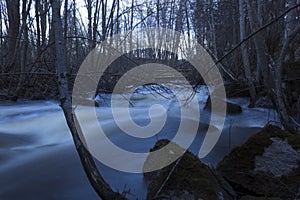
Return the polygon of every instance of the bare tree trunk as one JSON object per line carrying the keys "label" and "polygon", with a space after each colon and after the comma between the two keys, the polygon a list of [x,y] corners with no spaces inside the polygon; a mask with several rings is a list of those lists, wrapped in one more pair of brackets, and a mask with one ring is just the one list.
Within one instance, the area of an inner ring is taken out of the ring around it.
{"label": "bare tree trunk", "polygon": [[116,34],[119,34],[120,30],[120,19],[119,21],[120,15],[119,17],[120,13],[120,0],[117,0],[117,12],[116,17],[117,15],[116,20]]}
{"label": "bare tree trunk", "polygon": [[[68,0],[65,0],[64,5],[64,14],[63,18],[64,22],[64,31],[63,29],[64,43],[67,48],[68,46],[68,37],[67,39],[68,31],[68,18],[69,12],[68,8],[69,4]],[[69,52],[66,52],[66,60],[67,66],[70,62],[70,56]],[[67,68],[68,72],[70,71],[69,67],[68,69]]]}
{"label": "bare tree trunk", "polygon": [[157,27],[161,26],[160,25],[160,0],[156,0],[156,19]]}
{"label": "bare tree trunk", "polygon": [[[239,18],[237,18],[237,16],[239,12],[238,9],[239,11],[238,5],[238,1],[232,0],[232,12],[230,16],[232,21],[232,29],[231,27],[232,35],[232,44],[237,44],[239,39],[239,22]],[[240,70],[239,64],[237,62],[240,58],[238,53],[233,53],[232,58],[232,64],[227,62],[229,66],[233,66],[229,68],[232,69],[234,69],[237,75],[239,75],[238,74]]]}
{"label": "bare tree trunk", "polygon": [[[131,31],[129,36],[130,40],[129,38],[130,43],[129,46],[130,44],[129,48],[132,49],[133,49],[133,48],[132,44],[133,46],[132,40],[133,42],[132,30],[133,32],[133,28],[134,12],[134,0],[131,0],[131,7],[130,11],[131,9],[130,24],[130,31]],[[129,53],[130,57],[133,57],[133,53],[132,51]]]}
{"label": "bare tree trunk", "polygon": [[0,61],[1,69],[1,73],[4,73],[5,69],[5,64],[3,58],[3,48],[2,50],[3,44],[3,21],[2,23],[3,18],[2,15],[3,11],[2,4],[0,4],[0,48],[1,46],[0,53]]}
{"label": "bare tree trunk", "polygon": [[[247,83],[249,87],[250,99],[250,107],[253,107],[256,100],[256,93],[255,86],[253,82],[250,65],[248,51],[246,42],[245,44],[244,42],[241,46],[243,63],[245,72],[245,76],[247,80]],[[243,41],[246,35],[245,32],[245,27],[246,29],[245,23],[245,19],[244,0],[239,0],[239,4],[240,22],[240,37],[241,41]]]}
{"label": "bare tree trunk", "polygon": [[295,130],[295,128],[290,117],[291,117],[287,109],[286,103],[284,98],[284,94],[282,90],[282,74],[283,70],[282,69],[284,60],[288,52],[289,47],[291,43],[296,36],[300,31],[300,25],[299,25],[292,29],[288,26],[285,28],[289,29],[287,31],[288,35],[286,36],[285,37],[284,43],[278,60],[275,69],[275,88],[276,104],[277,108],[280,118],[282,124],[286,130],[291,130],[291,131]]}
{"label": "bare tree trunk", "polygon": [[107,29],[106,24],[106,14],[107,14],[106,12],[107,0],[102,0],[102,36],[101,41],[104,41],[106,38],[106,32],[107,34],[106,29]]}
{"label": "bare tree trunk", "polygon": [[210,16],[210,27],[211,41],[212,51],[216,58],[218,58],[217,46],[216,41],[216,36],[215,25],[214,6],[214,1],[212,0],[209,1],[210,7],[209,6]]}
{"label": "bare tree trunk", "polygon": [[[274,94],[270,91],[272,91],[272,85],[273,81],[271,81],[270,76],[267,56],[267,49],[265,44],[265,40],[263,37],[262,33],[259,33],[253,38],[257,57],[257,63],[262,72],[264,85],[266,88],[268,93],[272,99],[273,99]],[[255,17],[253,13],[254,12],[250,1],[246,0],[248,13],[249,20],[252,31],[253,32],[259,29],[258,18],[262,16],[259,16]]]}
{"label": "bare tree trunk", "polygon": [[[182,1],[179,1],[179,6],[177,15],[175,23],[175,31],[180,32],[182,32],[183,22],[183,6],[186,5],[186,0]],[[173,42],[172,55],[171,60],[177,60],[178,58],[178,54],[179,42],[180,40],[179,35],[175,35],[174,41]]]}
{"label": "bare tree trunk", "polygon": [[196,0],[195,15],[195,22],[196,36],[197,42],[203,46],[204,46],[203,37],[204,33],[203,32],[204,25],[202,19],[203,21],[202,15],[201,17],[201,13],[203,13],[203,7],[202,3],[204,3],[200,0]]}
{"label": "bare tree trunk", "polygon": [[[285,25],[285,30],[284,34],[283,43],[283,45],[285,41],[293,31],[295,27],[296,27],[298,22],[297,17],[299,11],[296,9],[295,9],[287,13],[286,17],[284,21]],[[286,0],[286,8],[289,8],[294,6],[297,5],[297,0]],[[287,53],[289,58],[290,59],[292,60],[295,59],[295,55],[293,51],[290,51]],[[299,49],[300,49],[300,47],[296,48]]]}
{"label": "bare tree trunk", "polygon": [[24,45],[20,45],[21,53],[20,58],[20,71],[21,73],[19,78],[18,83],[16,90],[16,96],[20,96],[20,93],[22,88],[23,82],[25,78],[25,74],[22,73],[25,72],[25,68],[27,63],[27,59],[28,43],[29,43],[28,38],[28,30],[27,19],[30,13],[30,9],[32,1],[33,0],[29,0],[28,6],[27,4],[27,0],[23,0],[22,3],[22,26],[20,32],[20,36],[19,36],[21,39],[21,34],[23,34],[23,41],[19,43],[23,44]]}
{"label": "bare tree trunk", "polygon": [[10,69],[15,67],[16,62],[17,44],[19,32],[20,22],[20,11],[19,13],[20,7],[20,1],[12,0],[6,0],[6,2],[8,17],[9,26],[7,32],[8,36],[7,41],[8,39],[8,49],[6,57],[6,71]]}
{"label": "bare tree trunk", "polygon": [[188,4],[190,2],[186,1],[185,7],[185,11],[186,23],[187,28],[188,44],[188,48],[189,50],[192,46],[191,41],[191,28],[189,14],[188,7],[189,9]]}
{"label": "bare tree trunk", "polygon": [[[161,10],[160,0],[156,0],[156,27],[159,29],[160,27],[160,13],[161,15],[160,8]],[[156,59],[162,59],[161,49],[162,47],[162,42],[160,39],[157,46],[157,49],[155,49],[156,53]],[[160,30],[159,32],[158,30],[158,33],[157,38],[161,38]]]}
{"label": "bare tree trunk", "polygon": [[82,143],[79,137],[80,126],[76,128],[75,124],[78,124],[76,116],[73,113],[71,101],[71,97],[69,93],[67,75],[66,56],[66,52],[63,35],[63,31],[60,13],[60,0],[52,0],[52,8],[53,26],[55,38],[56,65],[58,82],[59,96],[61,104],[68,126],[70,130],[78,153],[80,157],[81,162],[91,184],[97,193],[102,199],[106,200],[116,199],[120,199],[125,198],[118,193],[113,192],[109,185],[106,183],[100,174],[96,166],[92,156]]}
{"label": "bare tree trunk", "polygon": [[97,37],[98,19],[99,21],[99,0],[96,0],[95,10],[94,14],[93,27],[93,39],[92,48],[95,48],[96,47]]}
{"label": "bare tree trunk", "polygon": [[64,7],[64,35],[65,41],[66,43],[65,44],[67,45],[67,40],[68,24],[68,17],[69,13],[68,6],[69,6],[68,4],[68,0],[65,0]]}
{"label": "bare tree trunk", "polygon": [[93,43],[92,38],[93,40],[92,33],[92,0],[87,0],[87,4],[88,18],[88,36],[89,50],[90,52],[93,48]]}
{"label": "bare tree trunk", "polygon": [[170,3],[170,12],[168,22],[168,26],[166,26],[170,29],[173,29],[174,16],[175,10],[176,5],[175,0],[171,0]]}
{"label": "bare tree trunk", "polygon": [[38,52],[40,51],[40,47],[41,45],[40,40],[41,42],[40,25],[40,0],[36,0],[35,3],[35,14],[36,22],[37,38],[37,46]]}
{"label": "bare tree trunk", "polygon": [[[286,30],[285,39],[286,40],[288,36],[292,33],[297,24],[297,9],[295,9],[293,10],[287,14],[285,21],[285,25],[286,29],[284,30]],[[297,4],[297,0],[287,0],[286,3],[287,8],[289,8],[296,5]]]}
{"label": "bare tree trunk", "polygon": [[79,54],[79,42],[77,37],[78,35],[78,30],[76,20],[76,0],[73,0],[73,19],[74,33],[75,37],[76,35],[75,42],[75,62],[76,64],[79,63],[79,58],[78,60]]}
{"label": "bare tree trunk", "polygon": [[42,43],[42,47],[43,49],[46,45],[46,29],[47,25],[46,27],[47,21],[47,9],[49,5],[50,4],[46,1],[44,1],[42,5],[40,5],[41,7],[40,12],[41,12],[40,16],[41,20],[41,31],[42,41],[41,45]]}

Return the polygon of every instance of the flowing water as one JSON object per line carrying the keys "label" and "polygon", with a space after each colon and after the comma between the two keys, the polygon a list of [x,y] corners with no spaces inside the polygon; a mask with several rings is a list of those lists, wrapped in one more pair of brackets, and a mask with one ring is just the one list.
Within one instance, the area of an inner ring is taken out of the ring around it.
{"label": "flowing water", "polygon": [[[19,103],[0,103],[0,199],[97,199],[97,196],[90,185],[83,171],[70,134],[58,102],[50,101],[26,101]],[[145,127],[150,121],[148,113],[149,107],[155,103],[162,105],[167,114],[167,120],[162,130],[155,136],[147,138],[135,138],[124,134],[113,119],[110,107],[110,95],[103,94],[97,97],[101,106],[96,109],[97,117],[107,136],[110,140],[121,148],[135,152],[148,152],[157,140],[163,138],[172,139],[178,128],[181,117],[180,105],[172,95],[166,92],[165,97],[153,92],[142,91],[129,97],[131,101],[130,114],[134,123]],[[222,134],[214,148],[202,161],[206,163],[210,163],[215,166],[233,147],[241,144],[250,136],[255,133],[270,121],[277,121],[275,111],[269,109],[255,108],[248,108],[248,98],[233,98],[228,100],[242,106],[243,113],[235,115],[227,115]],[[117,171],[97,162],[98,167],[104,177],[114,190],[128,192],[127,197],[131,199],[145,199],[147,185],[141,173],[128,173]],[[207,89],[203,87],[195,97],[199,103],[201,117],[197,135],[189,149],[197,155],[209,123],[210,113],[203,109],[207,96]],[[88,121],[90,116],[82,107],[81,118],[84,118],[91,128],[99,125]],[[162,114],[158,112],[151,117],[161,118]],[[184,119],[186,120],[199,120],[197,116]],[[195,105],[191,105],[189,109],[192,113]],[[127,162],[135,163],[135,159]],[[125,98],[123,95],[118,98]]]}

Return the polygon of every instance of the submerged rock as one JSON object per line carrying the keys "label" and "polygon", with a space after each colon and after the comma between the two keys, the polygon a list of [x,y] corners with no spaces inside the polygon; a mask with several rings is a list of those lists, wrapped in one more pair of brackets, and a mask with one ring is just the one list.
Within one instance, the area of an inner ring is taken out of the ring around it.
{"label": "submerged rock", "polygon": [[275,126],[269,125],[248,139],[243,145],[232,150],[230,154],[223,159],[217,166],[217,170],[232,186],[236,191],[243,194],[247,194],[258,197],[276,197],[286,199],[296,199],[300,192],[300,135],[295,134],[282,130]]}
{"label": "submerged rock", "polygon": [[1,94],[0,94],[0,101],[6,101],[10,99],[5,95]]}
{"label": "submerged rock", "polygon": [[229,97],[249,97],[249,87],[246,82],[242,81],[238,81],[234,82],[228,82],[224,84],[226,92],[226,96]]}
{"label": "submerged rock", "polygon": [[[215,199],[235,199],[235,194],[227,182],[220,176],[216,172],[213,168],[204,164],[194,155],[187,150],[179,159],[170,165],[162,169],[156,171],[145,173],[144,174],[145,179],[149,182],[147,199],[202,199],[206,200]],[[156,165],[156,163],[167,159],[175,153],[184,150],[176,144],[172,142],[172,150],[163,155],[164,154],[149,155],[144,165],[144,171],[148,171],[149,167]],[[159,140],[150,151],[152,152],[157,150],[171,142],[165,139],[163,140]]]}
{"label": "submerged rock", "polygon": [[[232,103],[229,102],[225,100],[219,99],[217,97],[216,102],[216,103],[223,101],[227,102],[226,103],[226,110],[227,114],[237,114],[242,113],[242,107],[239,105]],[[208,98],[205,105],[204,109],[212,110],[211,109],[211,101],[209,96]]]}
{"label": "submerged rock", "polygon": [[256,101],[254,107],[268,108],[272,108],[273,109],[274,107],[273,103],[271,101],[268,97],[264,96],[263,97],[259,97]]}
{"label": "submerged rock", "polygon": [[275,198],[269,197],[271,198],[267,197],[257,197],[246,195],[248,196],[244,196],[239,200],[280,200],[280,198],[276,198],[275,196]]}
{"label": "submerged rock", "polygon": [[227,113],[230,114],[238,114],[242,112],[242,109],[240,105],[235,104],[228,102],[227,103]]}

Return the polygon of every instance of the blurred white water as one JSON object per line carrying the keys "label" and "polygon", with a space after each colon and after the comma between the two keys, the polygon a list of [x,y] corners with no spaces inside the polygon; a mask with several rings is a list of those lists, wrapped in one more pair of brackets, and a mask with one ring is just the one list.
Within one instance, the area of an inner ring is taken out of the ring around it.
{"label": "blurred white water", "polygon": [[[30,169],[38,163],[45,162],[51,158],[56,163],[55,159],[59,159],[59,163],[65,167],[68,163],[74,163],[79,166],[78,158],[73,158],[76,154],[72,143],[72,139],[62,112],[59,106],[58,102],[44,101],[37,102],[11,103],[0,103],[0,177],[4,177],[0,183],[0,200],[2,195],[16,195],[12,192],[19,189],[21,190],[22,184],[13,187],[14,175]],[[99,95],[96,99],[100,103],[100,107],[95,108],[99,122],[99,124],[91,121],[89,111],[83,107],[80,108],[80,118],[84,119],[90,129],[92,129],[100,124],[109,139],[122,148],[126,148],[128,151],[141,152],[146,152],[153,146],[157,139],[166,138],[172,139],[182,117],[186,120],[197,121],[199,120],[197,116],[181,116],[179,103],[172,94],[166,93],[162,95],[147,90],[128,96],[121,95],[116,98],[126,98],[130,99],[130,113],[133,121],[139,125],[144,126],[150,122],[149,115],[149,107],[154,104],[160,104],[165,108],[168,117],[164,128],[158,135],[147,139],[137,139],[124,134],[118,127],[113,118],[110,106],[110,95],[104,94]],[[215,165],[229,150],[229,139],[232,147],[243,143],[250,135],[254,133],[270,121],[278,121],[275,111],[261,108],[247,108],[248,100],[244,98],[233,98],[229,101],[239,104],[243,107],[243,113],[236,115],[227,115],[225,125],[221,137],[213,150],[203,161],[211,163]],[[118,172],[110,169],[98,163],[104,176],[113,187],[121,192],[126,184],[127,189],[130,188],[133,194],[132,199],[138,198],[143,199],[146,192],[146,185],[141,174],[131,174]],[[208,111],[203,110],[208,93],[206,87],[202,87],[194,98],[197,98],[199,105],[186,104],[187,108],[193,113],[194,106],[199,106],[201,115],[200,125],[196,139],[190,150],[194,153],[197,154],[206,130],[206,126],[209,122],[210,115]],[[37,180],[31,184],[38,184],[42,180],[48,184],[54,184],[52,190],[56,189],[55,184],[56,179],[54,180],[46,176],[54,176],[60,170],[67,170],[72,175],[68,180],[59,180],[71,184],[83,184],[80,180],[76,178],[77,171],[72,171],[76,168],[54,168],[46,163],[42,170],[49,170],[49,174],[44,177],[38,176],[33,173],[27,175],[29,179]],[[69,199],[75,199],[80,197],[75,190]],[[2,189],[3,184],[11,184],[11,187],[6,190]],[[154,118],[160,118],[162,113],[155,113]],[[40,190],[46,192],[51,189],[46,187]],[[28,193],[28,199],[33,197]],[[90,187],[87,182],[83,182],[88,185],[84,187]],[[126,109],[120,106],[119,110]],[[36,186],[32,185],[33,192]],[[123,119],[125,123],[129,119]],[[66,193],[71,191],[65,189]],[[102,141],[97,141],[100,145]],[[135,162],[133,159],[129,162]],[[79,171],[83,169],[79,167]]]}
{"label": "blurred white water", "polygon": [[23,147],[14,147],[17,148],[33,148],[37,146],[49,145],[63,143],[70,141],[71,137],[62,112],[60,108],[56,102],[35,102],[22,104],[8,105],[4,105],[0,106],[0,133],[21,135],[22,136],[27,136],[32,138],[36,141]]}
{"label": "blurred white water", "polygon": [[[72,141],[63,113],[57,102],[45,101],[37,102],[9,103],[0,105],[0,133],[13,135],[24,136],[31,138],[31,142],[16,146],[11,148],[11,150],[29,149],[37,147],[69,143]],[[142,90],[136,93],[131,96],[119,95],[115,98],[120,100],[125,98],[131,101],[129,111],[132,119],[123,118],[121,122],[125,124],[132,120],[140,126],[145,126],[150,122],[149,113],[149,107],[155,104],[158,104],[164,107],[168,118],[163,129],[155,138],[173,137],[171,132],[175,132],[178,127],[181,118],[188,121],[199,121],[199,117],[190,113],[194,112],[196,106],[200,106],[200,122],[204,124],[209,124],[210,120],[210,112],[203,110],[208,93],[207,89],[203,86],[195,96],[200,105],[190,104],[185,105],[185,109],[189,110],[189,115],[185,117],[180,111],[180,105],[172,93],[162,93],[162,95],[149,90]],[[124,137],[117,138],[119,134],[125,134],[119,128],[113,118],[110,103],[110,95],[106,94],[102,94],[95,97],[100,104],[100,107],[96,107],[95,110],[98,118],[98,122],[93,121],[90,112],[91,108],[86,107],[81,107],[77,108],[80,118],[83,119],[91,130],[100,125],[107,135],[121,143],[130,144],[132,138]],[[243,113],[236,115],[227,115],[224,128],[233,127],[248,127],[261,128],[270,121],[278,121],[275,110],[259,108],[247,108],[248,100],[244,98],[233,98],[229,101],[239,104],[243,107]],[[141,146],[148,148],[157,140],[145,140],[145,141],[139,140],[140,144],[133,144],[132,151],[134,151],[134,145],[138,148],[138,151],[149,151],[146,149],[141,150]],[[153,113],[153,118],[162,119],[163,114],[161,112]],[[117,109],[119,116],[126,109],[120,105]],[[202,135],[206,133],[200,131]]]}

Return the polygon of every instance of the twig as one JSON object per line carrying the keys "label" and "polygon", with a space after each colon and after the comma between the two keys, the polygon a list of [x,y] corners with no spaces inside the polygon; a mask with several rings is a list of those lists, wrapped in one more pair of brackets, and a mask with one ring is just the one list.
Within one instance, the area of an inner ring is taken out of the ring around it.
{"label": "twig", "polygon": [[229,139],[228,143],[229,142],[228,146],[229,144],[229,154],[231,150],[231,129],[233,125],[234,121],[235,120],[230,120],[230,124],[228,132]]}
{"label": "twig", "polygon": [[298,200],[298,197],[300,197],[300,188],[299,186],[298,191],[295,196],[294,200]]}
{"label": "twig", "polygon": [[174,171],[179,163],[182,159],[184,155],[184,153],[176,162],[173,166],[169,173],[164,181],[161,186],[156,193],[154,197],[154,199],[158,197],[159,194],[167,182],[170,178],[171,175]]}
{"label": "twig", "polygon": [[299,7],[300,5],[300,3],[296,5],[291,7],[285,11],[277,17],[274,19],[270,21],[263,26],[252,33],[250,34],[246,37],[234,47],[228,52],[221,57],[216,63],[216,64],[220,62],[225,58],[239,47],[245,42],[257,34],[261,31],[265,29],[274,23],[278,21],[282,18],[288,13],[293,10]]}
{"label": "twig", "polygon": [[[274,19],[270,21],[260,28],[250,34],[237,44],[229,51],[225,54],[219,59],[215,62],[213,66],[210,67],[208,71],[204,74],[204,76],[207,75],[208,72],[214,68],[214,66],[218,64],[222,61],[228,56],[231,54],[244,43],[256,35],[260,32],[268,27],[274,23],[278,21],[282,18],[288,13],[293,10],[299,7],[300,7],[300,3],[296,5],[291,7],[285,11],[277,17]],[[199,85],[201,83],[199,82],[195,85]],[[181,65],[183,65],[182,63]]]}

